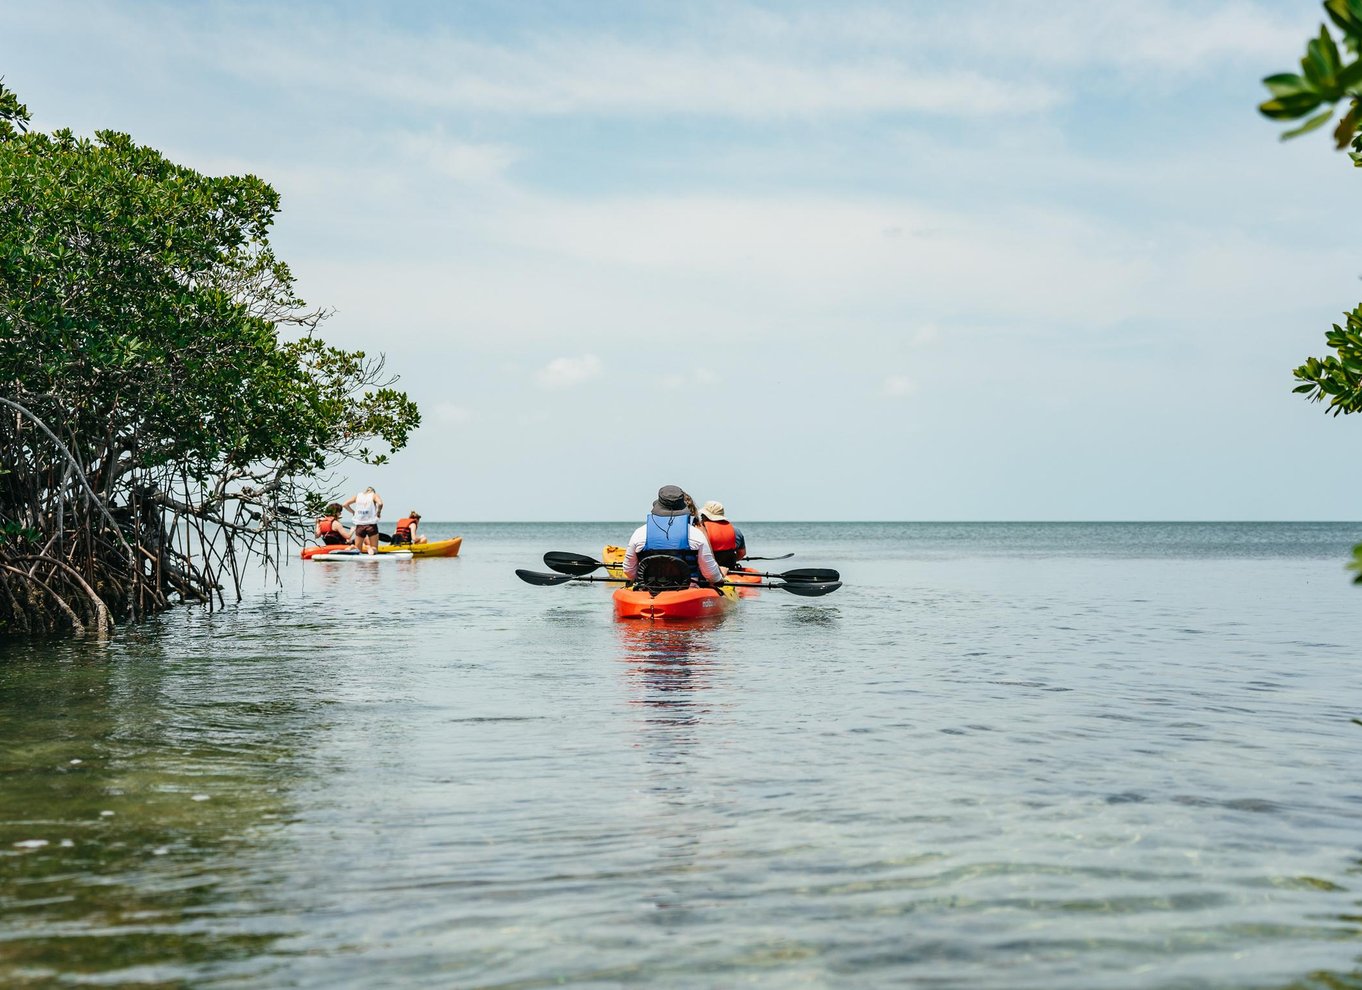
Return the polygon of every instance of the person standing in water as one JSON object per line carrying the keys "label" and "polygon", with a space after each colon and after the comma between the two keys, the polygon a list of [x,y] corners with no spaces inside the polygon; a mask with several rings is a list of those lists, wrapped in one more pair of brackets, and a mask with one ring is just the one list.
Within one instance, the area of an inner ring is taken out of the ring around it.
{"label": "person standing in water", "polygon": [[354,514],[354,522],[353,537],[356,548],[370,554],[376,554],[378,545],[378,523],[384,503],[374,488],[370,485],[362,492],[352,496],[344,502],[342,507]]}

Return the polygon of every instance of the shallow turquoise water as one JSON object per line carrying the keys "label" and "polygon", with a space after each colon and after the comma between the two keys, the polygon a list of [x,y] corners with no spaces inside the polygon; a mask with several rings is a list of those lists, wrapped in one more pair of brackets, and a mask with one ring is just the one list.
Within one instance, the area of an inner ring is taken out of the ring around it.
{"label": "shallow turquoise water", "polygon": [[629,525],[469,524],[461,558],[368,566],[292,564],[277,589],[261,577],[243,605],[215,613],[183,609],[104,646],[60,643],[0,645],[0,984],[198,987],[1129,987],[1362,987],[1362,723],[1362,676],[1356,644],[1362,598],[1341,567],[1362,525],[1334,524],[747,524],[754,553],[799,553],[769,567],[838,566],[848,585],[822,600],[766,591],[710,625],[668,628],[614,622],[606,586],[529,587],[512,575],[550,549],[593,552],[628,535]]}

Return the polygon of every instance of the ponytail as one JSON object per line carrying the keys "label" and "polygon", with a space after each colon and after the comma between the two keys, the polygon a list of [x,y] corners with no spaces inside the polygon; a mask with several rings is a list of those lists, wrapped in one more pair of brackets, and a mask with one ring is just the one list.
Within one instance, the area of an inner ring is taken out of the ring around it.
{"label": "ponytail", "polygon": [[701,522],[700,514],[691,496],[687,493],[683,493],[683,499],[690,515],[690,523],[699,526]]}

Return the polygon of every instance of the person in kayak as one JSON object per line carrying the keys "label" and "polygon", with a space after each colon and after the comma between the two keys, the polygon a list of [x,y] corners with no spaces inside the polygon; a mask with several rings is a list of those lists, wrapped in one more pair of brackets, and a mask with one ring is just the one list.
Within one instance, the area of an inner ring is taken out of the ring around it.
{"label": "person in kayak", "polygon": [[427,537],[416,532],[422,515],[413,508],[407,516],[399,519],[396,524],[394,537],[392,541],[395,544],[424,544],[428,542]]}
{"label": "person in kayak", "polygon": [[379,540],[378,523],[384,502],[371,485],[357,495],[351,496],[341,506],[354,514],[353,540],[357,549],[372,554],[376,553]]}
{"label": "person in kayak", "polygon": [[700,513],[701,525],[708,539],[716,561],[723,567],[730,569],[736,567],[739,561],[747,556],[744,536],[741,531],[726,518],[724,505],[716,500],[706,502]]}
{"label": "person in kayak", "polygon": [[653,555],[668,555],[681,558],[689,564],[694,574],[713,584],[721,582],[725,576],[715,558],[704,532],[691,521],[693,502],[679,486],[668,485],[660,488],[643,526],[636,530],[627,544],[623,567],[624,576],[632,582],[637,576],[639,561]]}
{"label": "person in kayak", "polygon": [[342,523],[340,519],[342,508],[339,503],[333,502],[326,506],[325,514],[316,521],[314,528],[314,536],[320,540],[324,545],[338,545],[348,543],[352,540],[352,534]]}

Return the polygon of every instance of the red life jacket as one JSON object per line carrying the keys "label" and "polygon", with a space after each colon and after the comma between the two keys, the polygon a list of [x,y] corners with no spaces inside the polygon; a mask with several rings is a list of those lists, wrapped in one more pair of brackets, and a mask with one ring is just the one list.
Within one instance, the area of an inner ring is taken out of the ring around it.
{"label": "red life jacket", "polygon": [[732,550],[737,549],[737,539],[735,530],[730,522],[705,519],[703,523],[704,530],[708,538],[713,551]]}
{"label": "red life jacket", "polygon": [[345,542],[344,538],[336,530],[336,520],[329,516],[321,518],[318,522],[318,526],[324,543],[329,544],[341,543]]}
{"label": "red life jacket", "polygon": [[412,541],[411,529],[415,522],[414,517],[403,517],[397,521],[395,528],[395,538],[397,542],[408,543]]}

